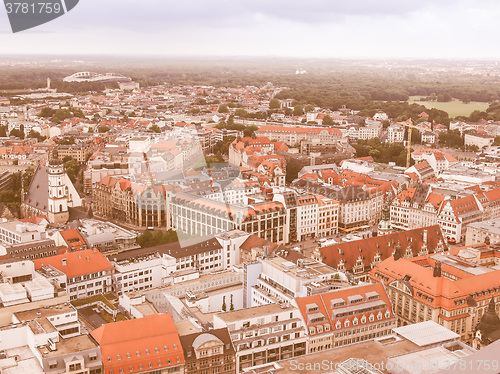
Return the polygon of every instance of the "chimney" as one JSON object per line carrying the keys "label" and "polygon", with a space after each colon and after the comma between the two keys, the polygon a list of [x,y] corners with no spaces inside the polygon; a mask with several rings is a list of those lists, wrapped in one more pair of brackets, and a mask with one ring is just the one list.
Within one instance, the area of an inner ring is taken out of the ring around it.
{"label": "chimney", "polygon": [[86,257],[87,261],[90,261],[90,257],[88,256]]}
{"label": "chimney", "polygon": [[436,277],[441,277],[441,263],[437,261],[436,262],[435,267],[433,272],[433,276]]}
{"label": "chimney", "polygon": [[427,229],[424,229],[423,232],[423,244],[426,245],[427,245]]}
{"label": "chimney", "polygon": [[64,257],[61,261],[63,266],[65,266],[67,263],[67,259],[65,258]]}

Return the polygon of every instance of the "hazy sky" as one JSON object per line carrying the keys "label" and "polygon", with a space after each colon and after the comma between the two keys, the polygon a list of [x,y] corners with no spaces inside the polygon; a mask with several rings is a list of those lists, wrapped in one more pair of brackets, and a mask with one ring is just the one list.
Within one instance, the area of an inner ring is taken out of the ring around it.
{"label": "hazy sky", "polygon": [[4,7],[0,6],[0,54],[122,54],[167,55],[175,56],[198,55],[245,56],[271,56],[365,58],[446,58],[500,59],[499,36],[500,0],[302,0],[80,0],[79,4],[69,13],[51,22],[28,31],[12,34]]}

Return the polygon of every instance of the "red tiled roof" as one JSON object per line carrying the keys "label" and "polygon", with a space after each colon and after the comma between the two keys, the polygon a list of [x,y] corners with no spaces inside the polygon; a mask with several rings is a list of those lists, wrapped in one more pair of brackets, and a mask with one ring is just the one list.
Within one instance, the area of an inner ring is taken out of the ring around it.
{"label": "red tiled roof", "polygon": [[346,270],[350,271],[355,265],[357,260],[361,257],[365,268],[370,268],[377,253],[380,253],[381,261],[391,256],[395,247],[399,243],[403,256],[409,246],[414,257],[417,256],[423,245],[423,236],[424,230],[427,230],[427,249],[430,254],[437,248],[439,243],[445,244],[439,224],[427,227],[384,235],[360,240],[342,243],[320,248],[319,250],[322,256],[322,262],[334,268],[338,268],[340,261],[344,262]]}
{"label": "red tiled roof", "polygon": [[40,269],[46,265],[50,265],[64,273],[65,273],[68,279],[112,269],[113,265],[108,260],[102,253],[96,250],[87,249],[89,250],[78,251],[33,260],[36,270]]}
{"label": "red tiled roof", "polygon": [[101,350],[104,369],[104,374],[110,374],[111,369],[116,374],[121,373],[120,368],[125,373],[132,373],[161,370],[180,365],[184,365],[184,354],[174,322],[170,314],[156,314],[147,317],[105,324],[91,332],[92,337],[98,342]]}
{"label": "red tiled roof", "polygon": [[42,216],[37,216],[29,217],[21,219],[18,219],[19,221],[29,223],[38,224],[42,222],[44,220],[48,222],[49,222],[48,218],[44,215],[40,215]]}
{"label": "red tiled roof", "polygon": [[459,216],[474,212],[474,211],[478,211],[480,210],[477,202],[474,196],[472,195],[466,197],[450,201],[450,205],[457,216]]}
{"label": "red tiled roof", "polygon": [[[415,296],[419,292],[428,296],[432,296],[432,302],[427,299],[420,299],[421,302],[431,305],[435,308],[443,307],[448,310],[464,308],[464,303],[455,304],[455,301],[467,299],[472,294],[500,286],[498,271],[493,271],[475,275],[461,270],[443,263],[441,264],[442,272],[460,276],[455,280],[442,276],[437,278],[433,274],[433,268],[436,262],[431,258],[432,254],[408,260],[403,258],[396,260],[392,257],[388,258],[374,268],[370,273],[370,278],[375,281],[382,281],[385,285],[395,280],[406,278],[405,275],[409,277],[409,284],[413,287]],[[488,293],[485,295],[481,294],[474,300],[478,301],[490,299],[492,295]],[[382,279],[377,273],[388,279]],[[422,259],[428,260],[424,265]]]}
{"label": "red tiled roof", "polygon": [[86,245],[86,244],[83,238],[77,229],[70,229],[66,230],[60,231],[60,233],[62,237],[70,248],[79,248]]}
{"label": "red tiled roof", "polygon": [[[296,299],[297,304],[308,327],[323,325],[326,323],[331,324],[332,330],[336,330],[335,326],[337,322],[341,322],[343,329],[345,320],[350,320],[352,326],[352,320],[357,317],[359,325],[363,325],[360,321],[363,316],[365,316],[368,324],[370,314],[378,314],[379,311],[382,312],[382,319],[385,320],[394,318],[390,301],[381,283],[367,284],[359,286],[351,287],[324,293],[317,295],[313,295]],[[381,300],[386,303],[386,308],[375,312],[357,313],[356,312],[348,317],[336,318],[334,313],[336,309],[348,307],[353,307],[358,306],[362,308],[364,303],[369,301],[366,294],[372,292],[376,292],[379,296],[376,300]],[[348,304],[348,297],[358,295],[362,296],[364,301],[354,304]],[[326,320],[319,322],[312,322],[309,317],[313,316],[318,317],[320,313]],[[343,299],[344,305],[337,307],[332,306],[332,300]],[[386,310],[390,312],[390,317],[386,319],[385,314]],[[317,309],[309,312],[307,311],[311,308]],[[372,322],[376,323],[378,320],[376,319]]]}

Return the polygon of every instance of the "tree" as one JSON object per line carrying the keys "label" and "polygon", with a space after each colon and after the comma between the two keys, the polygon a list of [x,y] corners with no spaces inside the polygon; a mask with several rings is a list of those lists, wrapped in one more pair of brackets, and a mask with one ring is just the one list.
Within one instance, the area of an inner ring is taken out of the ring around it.
{"label": "tree", "polygon": [[271,109],[280,109],[281,107],[281,103],[278,99],[274,98],[270,100],[269,107]]}
{"label": "tree", "polygon": [[155,246],[163,244],[170,243],[178,241],[178,238],[176,232],[172,230],[163,231],[161,230],[155,231],[154,235],[151,231],[147,230],[145,232],[138,236],[137,240],[137,244],[138,244],[143,248]]}
{"label": "tree", "polygon": [[220,113],[229,113],[229,109],[227,105],[222,104],[222,105],[219,106],[218,111]]}
{"label": "tree", "polygon": [[230,311],[234,311],[233,296],[233,294],[231,294],[230,297]]}
{"label": "tree", "polygon": [[303,115],[304,112],[303,109],[302,105],[295,105],[293,111],[293,115],[295,116],[299,116]]}
{"label": "tree", "polygon": [[256,132],[259,128],[258,126],[254,125],[249,125],[251,126],[247,126],[243,131],[243,135],[246,137],[250,137],[255,134],[255,130]]}
{"label": "tree", "polygon": [[150,128],[150,130],[151,130],[156,133],[160,133],[161,131],[161,130],[157,124],[153,124]]}
{"label": "tree", "polygon": [[46,138],[47,137],[43,136],[38,132],[32,129],[32,131],[31,129],[28,135],[28,138],[36,138],[39,142],[43,142]]}
{"label": "tree", "polygon": [[73,135],[72,135],[68,137],[61,138],[58,140],[58,144],[63,145],[71,145],[76,144],[76,143],[75,139]]}
{"label": "tree", "polygon": [[9,136],[14,136],[19,138],[20,139],[24,139],[25,135],[23,130],[22,132],[20,129],[12,129],[9,134]]}
{"label": "tree", "polygon": [[80,165],[75,159],[71,158],[64,162],[63,160],[63,164],[66,172],[72,183],[75,183],[81,166]]}
{"label": "tree", "polygon": [[375,162],[386,163],[395,161],[398,166],[406,166],[406,148],[400,144],[391,144],[383,143],[377,138],[366,140],[358,140],[357,143],[352,145],[356,150],[356,156],[361,157],[372,156]]}
{"label": "tree", "polygon": [[441,94],[437,95],[437,101],[440,102],[448,102],[452,101],[452,97],[447,93],[443,93],[445,94]]}
{"label": "tree", "polygon": [[439,134],[439,143],[445,146],[452,148],[462,148],[464,145],[464,138],[460,133],[460,131],[456,129],[457,130],[450,130],[446,132],[443,132]]}
{"label": "tree", "polygon": [[[226,139],[219,141],[213,146],[213,150],[212,150],[216,155],[217,158],[217,154],[228,155],[229,153],[229,147],[231,143],[235,140],[235,136],[227,136]],[[222,159],[222,155],[220,158]]]}
{"label": "tree", "polygon": [[226,312],[227,309],[226,304],[226,296],[223,296],[223,298],[222,309],[221,307],[222,311]]}
{"label": "tree", "polygon": [[14,203],[18,202],[18,198],[13,190],[7,190],[0,193],[0,202],[8,204],[10,203]]}
{"label": "tree", "polygon": [[495,136],[494,141],[492,145],[496,146],[500,146],[500,136]]}
{"label": "tree", "polygon": [[99,126],[98,128],[98,132],[100,133],[104,133],[110,131],[110,128],[108,126],[104,125],[105,126]]}
{"label": "tree", "polygon": [[145,232],[138,236],[137,240],[137,244],[139,244],[142,248],[149,247],[150,247],[152,242],[153,242],[153,235],[150,230],[146,230]]}
{"label": "tree", "polygon": [[331,116],[329,115],[325,115],[323,118],[322,123],[323,125],[328,126],[333,126],[334,124],[334,122]]}
{"label": "tree", "polygon": [[314,111],[315,107],[314,106],[309,104],[310,105],[306,105],[304,109],[304,110],[306,113]]}
{"label": "tree", "polygon": [[235,110],[234,114],[235,116],[245,118],[248,114],[248,113],[245,109],[239,108]]}
{"label": "tree", "polygon": [[23,181],[25,188],[26,189],[27,189],[29,185],[30,185],[34,175],[35,171],[33,168],[29,167],[30,168],[26,169],[22,175]]}
{"label": "tree", "polygon": [[56,111],[57,110],[47,107],[43,108],[42,109],[37,115],[37,116],[41,117],[50,118],[48,117],[53,117]]}

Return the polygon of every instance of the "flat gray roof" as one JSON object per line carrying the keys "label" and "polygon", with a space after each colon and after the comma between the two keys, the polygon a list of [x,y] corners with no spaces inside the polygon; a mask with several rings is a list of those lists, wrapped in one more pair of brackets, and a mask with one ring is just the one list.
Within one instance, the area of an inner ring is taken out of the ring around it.
{"label": "flat gray roof", "polygon": [[422,347],[451,340],[460,338],[461,336],[433,321],[426,321],[405,326],[398,327],[393,329],[394,332],[417,345]]}

